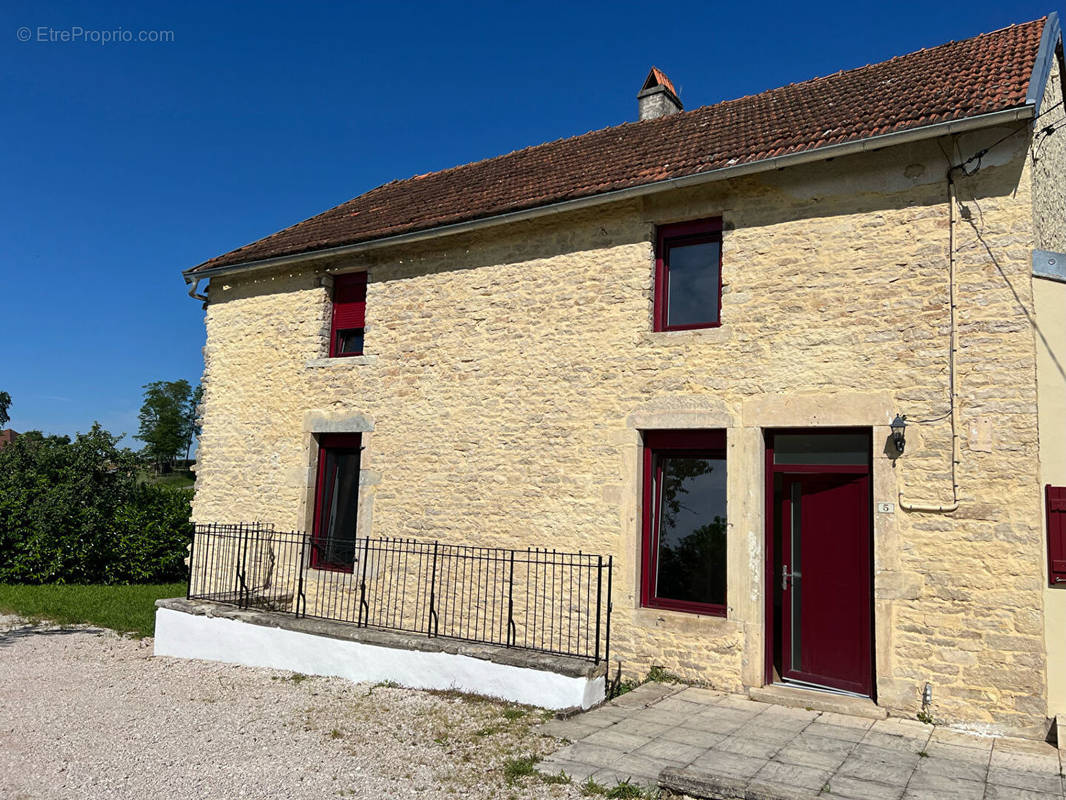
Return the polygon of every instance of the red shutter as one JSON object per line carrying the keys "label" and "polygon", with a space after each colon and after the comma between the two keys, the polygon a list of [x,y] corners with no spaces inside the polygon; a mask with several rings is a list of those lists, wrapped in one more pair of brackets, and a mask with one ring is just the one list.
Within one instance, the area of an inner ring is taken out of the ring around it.
{"label": "red shutter", "polygon": [[365,301],[361,302],[341,303],[334,303],[333,320],[333,331],[344,330],[364,327],[365,315]]}
{"label": "red shutter", "polygon": [[365,305],[367,281],[367,272],[335,276],[334,281],[330,352],[331,356],[336,355],[335,350],[338,331],[365,328]]}
{"label": "red shutter", "polygon": [[334,284],[334,304],[345,304],[355,302],[365,302],[367,279],[367,273],[360,273],[340,275],[335,277]]}
{"label": "red shutter", "polygon": [[1047,485],[1045,490],[1046,498],[1046,517],[1048,544],[1049,584],[1053,586],[1058,585],[1066,585],[1066,487]]}

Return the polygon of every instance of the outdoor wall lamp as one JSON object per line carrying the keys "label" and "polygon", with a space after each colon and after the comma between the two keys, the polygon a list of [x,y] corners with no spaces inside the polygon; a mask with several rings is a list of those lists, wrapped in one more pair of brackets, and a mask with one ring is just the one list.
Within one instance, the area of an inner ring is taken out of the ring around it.
{"label": "outdoor wall lamp", "polygon": [[897,414],[894,419],[890,424],[892,439],[894,445],[898,453],[903,454],[905,447],[905,439],[906,415]]}

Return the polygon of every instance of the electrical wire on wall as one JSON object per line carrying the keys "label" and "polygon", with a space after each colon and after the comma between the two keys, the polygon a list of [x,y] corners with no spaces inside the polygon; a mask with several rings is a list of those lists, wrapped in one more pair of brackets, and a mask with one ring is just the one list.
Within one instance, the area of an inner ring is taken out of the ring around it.
{"label": "electrical wire on wall", "polygon": [[957,387],[955,368],[957,345],[955,278],[956,265],[955,244],[955,206],[957,195],[953,174],[957,167],[950,167],[947,173],[947,180],[949,215],[948,242],[949,264],[948,286],[949,302],[949,348],[948,369],[949,385],[948,389],[949,403],[948,414],[928,420],[912,420],[914,424],[932,423],[949,415],[951,422],[952,452],[951,463],[952,502],[948,504],[935,504],[905,500],[903,488],[899,489],[898,500],[900,508],[905,511],[939,513],[951,513],[959,508],[959,498],[957,468],[959,461],[959,449]]}
{"label": "electrical wire on wall", "polygon": [[[952,444],[951,457],[952,498],[950,503],[939,504],[906,500],[902,487],[897,495],[901,510],[932,513],[951,513],[959,508],[958,466],[960,461],[959,411],[956,363],[958,348],[956,288],[956,204],[959,208],[959,215],[970,222],[979,240],[1003,275],[1007,279],[969,210],[959,202],[955,173],[959,172],[965,177],[973,177],[981,170],[983,157],[1000,144],[1032,127],[1035,131],[1030,151],[1035,163],[1044,142],[1066,123],[1066,117],[1038,128],[1035,121],[1064,104],[1060,101],[1042,112],[1029,123],[1024,124],[969,157],[954,164],[945,151],[944,155],[950,165],[946,175],[949,211],[948,245],[949,257],[948,291],[949,299],[949,325],[948,392],[949,408],[947,413],[927,419],[908,420],[912,424],[929,424],[950,418]],[[1036,322],[1011,286],[1011,290],[1030,323],[1039,334]],[[983,215],[975,195],[972,200],[983,220]]]}
{"label": "electrical wire on wall", "polygon": [[[1048,139],[1056,130],[1059,125],[1066,121],[1066,116],[1054,122],[1046,124],[1034,133],[1033,142],[1030,153],[1032,161],[1034,165],[1039,161],[1041,152]],[[1051,106],[1039,115],[1041,117],[1050,112],[1063,105],[1064,101],[1060,100],[1059,102]]]}

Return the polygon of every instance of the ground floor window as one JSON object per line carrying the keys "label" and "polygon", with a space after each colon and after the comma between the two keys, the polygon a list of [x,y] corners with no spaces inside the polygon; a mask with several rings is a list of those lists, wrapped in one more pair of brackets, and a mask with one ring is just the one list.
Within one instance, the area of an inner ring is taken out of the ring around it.
{"label": "ground floor window", "polygon": [[644,606],[725,616],[726,610],[726,535],[727,524],[725,431],[649,431],[644,434],[644,487],[642,575],[642,602]]}
{"label": "ground floor window", "polygon": [[310,564],[312,568],[351,571],[355,560],[355,553],[361,444],[361,434],[332,434],[320,436],[315,498],[315,511]]}

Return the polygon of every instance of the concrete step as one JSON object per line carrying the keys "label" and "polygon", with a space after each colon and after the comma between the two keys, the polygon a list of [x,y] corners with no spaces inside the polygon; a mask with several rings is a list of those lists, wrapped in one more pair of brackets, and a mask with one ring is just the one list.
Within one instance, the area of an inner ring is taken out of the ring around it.
{"label": "concrete step", "polygon": [[748,690],[751,699],[760,702],[796,708],[801,708],[878,720],[887,718],[888,714],[884,709],[878,706],[870,699],[781,685],[772,685]]}
{"label": "concrete step", "polygon": [[684,768],[667,767],[660,772],[658,781],[661,788],[682,796],[702,800],[821,800],[822,792],[800,787],[766,783],[717,775],[690,767]]}

